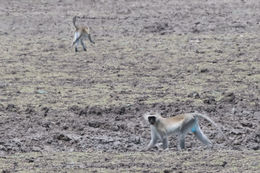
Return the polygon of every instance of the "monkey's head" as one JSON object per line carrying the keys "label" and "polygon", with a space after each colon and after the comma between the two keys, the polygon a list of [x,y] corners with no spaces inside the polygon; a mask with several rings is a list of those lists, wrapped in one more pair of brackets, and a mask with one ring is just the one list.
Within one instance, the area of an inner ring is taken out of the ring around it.
{"label": "monkey's head", "polygon": [[156,116],[149,116],[148,118],[148,122],[152,125],[154,125],[156,122]]}
{"label": "monkey's head", "polygon": [[143,116],[146,121],[151,125],[155,125],[160,121],[161,115],[158,113],[153,113],[147,112],[149,113],[145,113],[144,116]]}

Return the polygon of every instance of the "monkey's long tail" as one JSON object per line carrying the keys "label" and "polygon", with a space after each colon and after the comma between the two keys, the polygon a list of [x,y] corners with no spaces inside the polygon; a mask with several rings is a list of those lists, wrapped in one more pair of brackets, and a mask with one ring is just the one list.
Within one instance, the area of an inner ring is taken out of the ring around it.
{"label": "monkey's long tail", "polygon": [[229,141],[227,137],[216,123],[206,115],[204,114],[202,114],[195,112],[195,116],[201,117],[205,119],[214,125],[225,139],[228,143]]}
{"label": "monkey's long tail", "polygon": [[78,29],[78,26],[76,24],[76,17],[78,16],[74,16],[73,19],[73,24],[76,29]]}

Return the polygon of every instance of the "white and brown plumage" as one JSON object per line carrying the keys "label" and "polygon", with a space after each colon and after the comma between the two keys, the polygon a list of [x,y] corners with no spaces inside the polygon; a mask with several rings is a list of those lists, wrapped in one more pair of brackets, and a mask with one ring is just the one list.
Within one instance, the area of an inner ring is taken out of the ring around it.
{"label": "white and brown plumage", "polygon": [[82,46],[84,51],[86,51],[87,50],[85,45],[84,43],[84,39],[87,38],[88,38],[91,43],[95,44],[95,43],[91,38],[90,29],[89,27],[79,26],[76,25],[76,20],[77,16],[74,16],[73,19],[73,24],[76,30],[75,29],[74,38],[72,45],[73,47],[75,44],[75,52],[79,51],[78,50],[78,46],[79,42],[80,42]]}

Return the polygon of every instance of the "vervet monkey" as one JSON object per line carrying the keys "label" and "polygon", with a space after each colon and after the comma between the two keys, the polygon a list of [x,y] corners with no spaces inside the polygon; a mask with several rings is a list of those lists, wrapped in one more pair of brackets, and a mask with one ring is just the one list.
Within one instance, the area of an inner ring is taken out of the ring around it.
{"label": "vervet monkey", "polygon": [[151,134],[151,140],[148,146],[147,145],[147,150],[155,146],[155,144],[159,141],[157,140],[161,140],[163,144],[163,149],[167,149],[168,147],[168,135],[172,134],[173,133],[177,133],[178,135],[178,150],[184,149],[185,147],[185,136],[189,131],[193,132],[198,139],[204,144],[208,146],[212,146],[212,144],[210,140],[205,136],[200,127],[198,121],[198,117],[201,117],[212,123],[226,139],[225,135],[223,133],[216,123],[212,120],[206,115],[195,112],[196,113],[191,113],[183,114],[172,117],[167,118],[163,118],[160,114],[145,114],[144,117],[146,121],[150,124]]}
{"label": "vervet monkey", "polygon": [[85,38],[88,38],[91,43],[96,44],[94,43],[96,42],[92,41],[90,33],[90,29],[89,27],[77,26],[76,24],[76,20],[77,16],[74,16],[73,19],[73,24],[76,29],[74,35],[74,39],[72,45],[73,47],[75,44],[75,52],[79,51],[78,50],[77,48],[79,43],[80,42],[82,46],[84,51],[86,51],[87,50],[85,45],[83,41],[84,41]]}

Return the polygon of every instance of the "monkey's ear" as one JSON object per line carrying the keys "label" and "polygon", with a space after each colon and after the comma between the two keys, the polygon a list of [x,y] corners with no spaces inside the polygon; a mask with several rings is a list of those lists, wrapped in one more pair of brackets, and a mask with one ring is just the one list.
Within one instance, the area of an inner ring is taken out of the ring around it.
{"label": "monkey's ear", "polygon": [[155,113],[156,118],[157,117],[161,117],[161,112],[159,112],[158,109]]}

